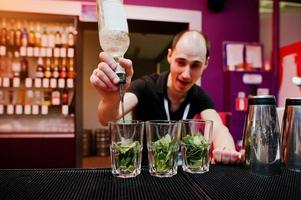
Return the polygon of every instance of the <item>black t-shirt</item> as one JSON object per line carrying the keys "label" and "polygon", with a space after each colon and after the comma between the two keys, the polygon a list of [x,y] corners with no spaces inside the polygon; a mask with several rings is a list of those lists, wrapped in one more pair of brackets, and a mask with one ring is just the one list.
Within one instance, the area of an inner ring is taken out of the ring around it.
{"label": "black t-shirt", "polygon": [[[138,99],[138,103],[133,111],[133,119],[145,121],[150,120],[166,120],[167,117],[164,106],[164,96],[168,101],[170,120],[181,120],[186,107],[190,102],[190,108],[186,119],[192,119],[197,114],[207,109],[214,109],[214,104],[210,97],[206,94],[202,88],[196,85],[195,85],[189,90],[185,99],[177,111],[173,112],[170,112],[170,101],[167,96],[167,80],[169,72],[165,72],[161,74],[154,74],[145,76],[132,82],[130,86],[127,91],[136,95]],[[147,158],[146,137],[144,137],[144,143],[142,161],[142,165],[147,165]]]}
{"label": "black t-shirt", "polygon": [[[145,121],[150,120],[166,120],[167,118],[164,107],[164,96],[168,101],[169,107],[170,109],[170,102],[167,96],[167,84],[168,72],[165,72],[160,75],[156,74],[145,76],[132,82],[129,88],[128,87],[128,92],[133,93],[138,97],[138,103],[133,112],[133,118],[139,120]],[[206,109],[214,109],[214,104],[210,97],[205,93],[203,89],[196,85],[194,85],[188,92],[186,98],[180,107],[176,112],[169,113],[171,120],[181,120],[186,106],[190,102],[190,107],[189,112],[187,118],[191,119],[197,114],[201,112]]]}

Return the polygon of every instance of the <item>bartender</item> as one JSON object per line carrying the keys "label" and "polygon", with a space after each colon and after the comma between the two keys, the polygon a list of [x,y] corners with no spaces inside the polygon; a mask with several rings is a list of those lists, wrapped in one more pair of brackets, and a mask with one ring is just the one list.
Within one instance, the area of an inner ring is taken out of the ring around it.
{"label": "bartender", "polygon": [[[211,163],[217,163],[230,164],[239,163],[244,160],[244,150],[236,151],[233,139],[227,127],[224,126],[220,117],[214,108],[214,104],[212,100],[201,87],[195,84],[199,79],[208,65],[209,56],[208,39],[201,33],[194,30],[185,30],[176,35],[173,40],[172,45],[168,50],[167,59],[170,66],[170,71],[159,74],[148,75],[131,82],[133,74],[132,60],[121,58],[118,63],[126,70],[126,82],[125,86],[126,92],[124,96],[124,114],[133,111],[133,118],[142,121],[166,119],[171,120],[192,119],[198,113],[203,120],[213,120],[213,152]],[[112,56],[104,52],[99,53],[100,62],[90,77],[90,81],[99,93],[101,97],[98,108],[98,117],[101,124],[105,125],[110,121],[114,121],[120,119],[123,115],[120,99],[118,83],[119,79],[115,72],[117,65]],[[145,165],[147,156],[143,155],[142,165]]]}

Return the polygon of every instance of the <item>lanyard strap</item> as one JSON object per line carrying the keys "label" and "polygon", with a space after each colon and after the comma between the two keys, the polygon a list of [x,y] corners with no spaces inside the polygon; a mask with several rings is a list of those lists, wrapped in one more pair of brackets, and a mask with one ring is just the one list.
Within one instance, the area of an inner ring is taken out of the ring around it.
{"label": "lanyard strap", "polygon": [[[168,101],[164,96],[164,106],[167,118],[167,120],[171,121],[170,120],[170,116],[169,111]],[[185,108],[182,119],[183,119],[183,120],[187,118],[190,107],[190,103],[188,103]]]}

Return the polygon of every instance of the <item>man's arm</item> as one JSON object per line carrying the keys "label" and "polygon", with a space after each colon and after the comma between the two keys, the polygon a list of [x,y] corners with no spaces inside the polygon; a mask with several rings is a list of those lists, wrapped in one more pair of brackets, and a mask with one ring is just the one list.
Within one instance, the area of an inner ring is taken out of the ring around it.
{"label": "man's arm", "polygon": [[[120,119],[122,116],[122,110],[120,98],[118,94],[116,95],[110,97],[112,98],[105,98],[101,100],[100,101],[98,107],[98,117],[99,121],[102,125],[106,125],[110,121],[114,121]],[[124,110],[125,114],[126,114],[134,109],[133,108],[137,105],[138,101],[136,94],[126,92],[124,96]]]}
{"label": "man's arm", "polygon": [[242,160],[244,159],[244,151],[238,152],[236,151],[234,141],[227,127],[223,124],[221,119],[218,114],[214,109],[207,109],[203,111],[202,110],[201,115],[202,119],[207,120],[212,120],[213,122],[213,132],[212,136],[213,148],[213,158],[212,162],[214,163],[217,162],[221,162],[225,164],[232,163],[238,163]]}
{"label": "man's arm", "polygon": [[[98,106],[98,119],[103,125],[107,125],[108,121],[116,120],[122,117],[122,113],[120,100],[118,82],[119,84],[119,78],[115,72],[117,65],[119,65],[125,69],[126,75],[126,83],[124,86],[125,91],[129,87],[133,73],[132,61],[122,58],[118,60],[118,64],[108,53],[102,52],[99,54],[100,62],[97,67],[93,72],[90,77],[90,81],[100,95],[101,99]],[[125,113],[127,113],[133,109],[137,105],[138,101],[137,96],[131,93],[126,93],[124,96]]]}

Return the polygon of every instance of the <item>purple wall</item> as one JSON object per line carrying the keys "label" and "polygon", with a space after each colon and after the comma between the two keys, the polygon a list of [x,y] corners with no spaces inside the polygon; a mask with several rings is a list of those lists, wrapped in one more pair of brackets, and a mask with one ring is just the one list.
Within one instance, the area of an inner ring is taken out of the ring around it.
{"label": "purple wall", "polygon": [[214,13],[208,10],[206,0],[201,1],[199,0],[135,0],[124,0],[125,4],[151,6],[177,8],[195,10],[200,10],[202,13],[202,30],[209,38],[211,42],[211,56],[209,65],[202,78],[202,84],[205,89],[213,98],[216,105],[216,109],[219,111],[224,111],[223,104],[224,98],[223,100],[224,93],[223,88],[224,89],[223,85],[224,79],[222,57],[222,45],[223,41],[236,41],[259,42],[259,16],[258,7],[259,5],[258,0],[226,0],[224,11],[218,13]]}
{"label": "purple wall", "polygon": [[[208,10],[207,5],[207,0],[129,0],[124,0],[124,3],[130,5],[138,5],[147,6],[164,7],[197,10],[202,11],[202,30],[209,38],[211,42],[211,56],[208,68],[204,73],[202,80],[203,86],[214,100],[218,111],[224,111],[223,104],[224,98],[223,100],[224,93],[223,88],[224,77],[223,79],[222,46],[223,41],[234,41],[259,42],[259,11],[258,13],[259,0],[225,0],[225,10],[219,13],[214,13]],[[94,2],[96,0],[81,0],[86,1]]]}

